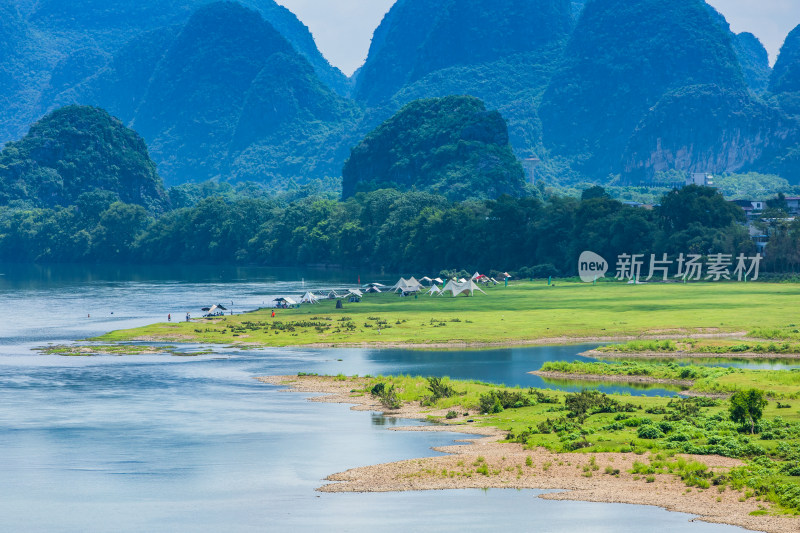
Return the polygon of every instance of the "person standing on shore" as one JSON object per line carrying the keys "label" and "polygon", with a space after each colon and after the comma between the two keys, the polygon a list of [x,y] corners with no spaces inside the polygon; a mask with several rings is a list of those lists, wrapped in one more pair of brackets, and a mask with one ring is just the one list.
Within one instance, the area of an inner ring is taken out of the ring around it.
{"label": "person standing on shore", "polygon": [[171,322],[171,314],[168,314],[168,322]]}

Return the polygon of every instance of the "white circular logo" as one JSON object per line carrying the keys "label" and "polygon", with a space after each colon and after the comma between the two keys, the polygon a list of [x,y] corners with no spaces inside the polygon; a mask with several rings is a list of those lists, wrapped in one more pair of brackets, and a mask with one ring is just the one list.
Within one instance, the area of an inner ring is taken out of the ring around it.
{"label": "white circular logo", "polygon": [[590,283],[598,279],[603,278],[608,270],[608,263],[599,255],[590,251],[585,251],[580,255],[578,267],[579,275],[583,282]]}

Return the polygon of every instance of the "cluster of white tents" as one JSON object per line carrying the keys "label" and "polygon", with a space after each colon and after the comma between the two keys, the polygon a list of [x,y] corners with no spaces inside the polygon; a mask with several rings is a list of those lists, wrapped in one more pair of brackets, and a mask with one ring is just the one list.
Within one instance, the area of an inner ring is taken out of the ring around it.
{"label": "cluster of white tents", "polygon": [[[274,298],[276,307],[293,307],[303,304],[315,304],[324,299],[345,299],[351,302],[360,302],[365,293],[378,293],[390,291],[406,296],[419,293],[427,288],[426,294],[432,296],[449,294],[453,297],[463,295],[474,296],[475,291],[486,294],[478,284],[498,284],[498,280],[476,272],[470,279],[460,278],[455,278],[445,281],[441,278],[422,277],[418,280],[414,277],[407,279],[401,277],[396,284],[391,287],[378,283],[368,283],[360,289],[344,289],[340,292],[333,290],[317,294],[309,291],[297,299],[289,297]],[[509,274],[503,272],[502,277],[509,279]]]}
{"label": "cluster of white tents", "polygon": [[[429,285],[427,294],[431,296],[438,295],[440,296],[448,293],[455,297],[461,295],[466,295],[473,296],[476,290],[484,294],[487,294],[479,287],[478,283],[488,284],[489,283],[498,284],[497,280],[477,272],[469,279],[462,278],[449,280],[445,283],[441,278],[434,278],[424,277],[418,280],[413,277],[409,279],[402,278],[393,286],[391,290],[406,295],[419,292],[423,289],[423,284]],[[510,278],[510,275],[503,273],[504,278]],[[444,287],[440,287],[443,283]]]}

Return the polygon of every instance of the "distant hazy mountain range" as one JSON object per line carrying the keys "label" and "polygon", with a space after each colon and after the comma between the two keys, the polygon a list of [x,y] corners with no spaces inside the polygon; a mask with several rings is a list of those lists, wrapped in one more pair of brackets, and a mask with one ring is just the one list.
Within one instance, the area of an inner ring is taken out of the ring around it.
{"label": "distant hazy mountain range", "polygon": [[[210,3],[203,0],[0,0],[0,144],[20,139],[34,122],[54,109],[74,103],[101,107],[140,134],[167,185],[210,179],[258,181],[278,189],[315,178],[341,176],[344,163],[350,157],[345,183],[347,191],[370,189],[368,185],[397,181],[398,174],[386,174],[392,154],[365,154],[362,139],[403,139],[404,118],[441,109],[430,103],[395,116],[405,104],[423,98],[469,95],[483,100],[488,111],[497,110],[507,123],[507,131],[482,114],[480,131],[496,131],[492,141],[478,151],[507,139],[517,157],[539,157],[542,177],[563,182],[585,178],[601,181],[617,175],[630,182],[652,179],[656,172],[676,169],[703,172],[761,171],[778,173],[794,183],[800,182],[800,29],[790,35],[773,70],[762,45],[752,34],[733,34],[724,18],[702,0],[490,0],[398,0],[375,31],[366,64],[349,80],[322,57],[308,30],[292,13],[270,0]],[[468,165],[445,176],[440,169],[428,174],[456,196],[453,176],[470,174]],[[509,161],[500,173],[510,178],[509,193],[519,189],[519,165]],[[464,101],[455,107],[466,125],[483,111],[460,112],[479,103]],[[407,176],[410,186],[432,188],[415,174]],[[487,161],[507,161],[501,147]],[[421,135],[419,119],[407,128]],[[432,140],[446,146],[457,136]]]}

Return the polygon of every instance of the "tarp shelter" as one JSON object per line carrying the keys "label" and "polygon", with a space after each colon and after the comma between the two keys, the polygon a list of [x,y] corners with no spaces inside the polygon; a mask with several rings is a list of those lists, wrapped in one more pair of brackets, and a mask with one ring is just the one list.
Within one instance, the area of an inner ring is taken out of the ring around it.
{"label": "tarp shelter", "polygon": [[438,278],[434,278],[432,281],[438,284],[443,284],[444,282],[441,278],[437,277]]}
{"label": "tarp shelter", "polygon": [[476,280],[480,278],[481,276],[482,275],[478,272],[475,272],[471,278],[472,280]]}
{"label": "tarp shelter", "polygon": [[339,295],[338,295],[335,290],[334,291],[330,291],[327,296],[328,299],[337,299],[343,297]]}
{"label": "tarp shelter", "polygon": [[301,297],[300,302],[303,303],[309,303],[314,304],[318,303],[318,298],[310,292],[307,292]]}
{"label": "tarp shelter", "polygon": [[360,297],[358,298],[363,297],[363,293],[358,289],[349,289],[348,294],[357,296]]}
{"label": "tarp shelter", "polygon": [[499,276],[505,279],[513,277],[509,274],[510,273],[505,272]]}
{"label": "tarp shelter", "polygon": [[369,288],[374,288],[372,287],[379,288],[384,288],[388,287],[388,286],[381,283],[374,282],[366,284],[362,287]]}
{"label": "tarp shelter", "polygon": [[431,285],[433,281],[432,279],[426,276],[422,278],[419,281],[428,285]]}
{"label": "tarp shelter", "polygon": [[474,281],[471,280],[462,282],[449,281],[441,291],[441,296],[448,292],[454,297],[464,294],[471,296],[473,296],[476,290],[484,294],[486,294],[481,288],[476,285]]}
{"label": "tarp shelter", "polygon": [[465,283],[468,281],[464,278],[461,278],[456,281],[459,283]]}
{"label": "tarp shelter", "polygon": [[367,288],[365,292],[368,293],[381,293],[382,291],[376,286],[369,286],[371,287]]}
{"label": "tarp shelter", "polygon": [[442,291],[438,286],[434,285],[433,285],[427,293],[427,294],[431,295],[431,296],[440,294]]}

